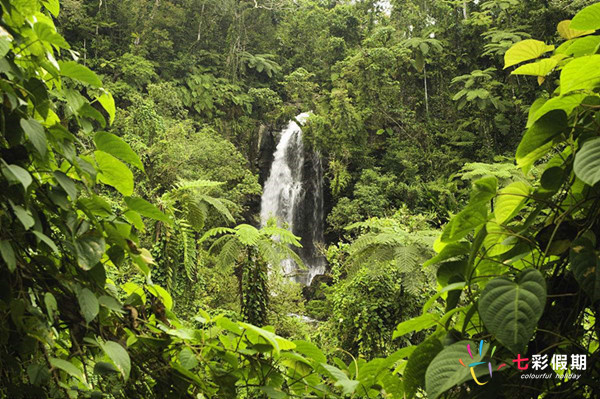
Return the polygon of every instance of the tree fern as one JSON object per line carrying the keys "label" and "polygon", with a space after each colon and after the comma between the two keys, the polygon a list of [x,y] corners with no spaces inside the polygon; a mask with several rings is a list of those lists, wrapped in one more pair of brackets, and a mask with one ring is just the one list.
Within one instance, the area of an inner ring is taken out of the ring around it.
{"label": "tree fern", "polygon": [[[269,224],[260,230],[248,224],[241,224],[232,229],[223,227],[211,229],[205,233],[200,242],[205,242],[216,237],[209,249],[208,252],[214,256],[216,266],[221,269],[226,270],[232,267],[238,280],[240,303],[242,310],[242,314],[257,320],[263,320],[264,316],[261,311],[257,313],[248,308],[263,309],[267,299],[267,290],[266,274],[261,271],[265,264],[275,267],[279,267],[282,261],[289,258],[298,264],[301,269],[305,267],[302,261],[289,245],[300,246],[298,238],[288,231]],[[248,276],[260,277],[261,281],[254,281],[250,284],[244,284],[244,279]]]}
{"label": "tree fern", "polygon": [[393,265],[402,275],[402,285],[410,294],[417,294],[433,276],[421,268],[422,263],[428,258],[432,237],[431,231],[406,232],[395,218],[373,218],[366,221],[352,224],[346,228],[350,230],[355,230],[364,232],[349,246],[349,256],[345,263],[346,271],[352,275],[362,268],[366,266],[374,273],[378,273],[378,269],[385,270],[384,265]]}

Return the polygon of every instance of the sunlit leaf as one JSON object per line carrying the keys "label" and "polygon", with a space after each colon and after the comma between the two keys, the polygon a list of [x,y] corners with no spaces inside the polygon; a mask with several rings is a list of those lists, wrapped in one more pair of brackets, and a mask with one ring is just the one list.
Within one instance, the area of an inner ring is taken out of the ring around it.
{"label": "sunlit leaf", "polygon": [[572,20],[570,26],[571,29],[584,30],[595,30],[600,29],[600,2],[589,6],[578,12]]}
{"label": "sunlit leaf", "polygon": [[526,39],[515,44],[505,53],[504,58],[505,65],[504,69],[522,62],[538,58],[545,53],[554,49],[554,45],[547,45],[543,42],[532,39]]}
{"label": "sunlit leaf", "polygon": [[133,192],[134,183],[132,171],[123,163],[113,156],[103,151],[95,151],[94,153],[96,161],[101,171],[98,177],[104,183],[113,187],[125,196],[130,196]]}

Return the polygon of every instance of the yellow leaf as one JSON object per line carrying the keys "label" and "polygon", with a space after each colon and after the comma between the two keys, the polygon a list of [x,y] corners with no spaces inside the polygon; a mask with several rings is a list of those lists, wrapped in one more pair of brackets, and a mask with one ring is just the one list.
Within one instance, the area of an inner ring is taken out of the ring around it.
{"label": "yellow leaf", "polygon": [[576,30],[570,28],[571,20],[563,20],[557,25],[557,30],[561,37],[568,40],[582,36],[588,35],[595,32],[594,30]]}
{"label": "yellow leaf", "polygon": [[558,60],[553,58],[548,58],[536,62],[523,65],[513,71],[511,74],[518,75],[523,75],[540,76],[544,77],[550,73],[554,69],[558,63]]}
{"label": "yellow leaf", "polygon": [[554,49],[554,45],[546,45],[544,42],[532,39],[528,39],[517,43],[510,48],[505,54],[504,58],[505,64],[504,69],[522,62],[538,58],[543,54]]}

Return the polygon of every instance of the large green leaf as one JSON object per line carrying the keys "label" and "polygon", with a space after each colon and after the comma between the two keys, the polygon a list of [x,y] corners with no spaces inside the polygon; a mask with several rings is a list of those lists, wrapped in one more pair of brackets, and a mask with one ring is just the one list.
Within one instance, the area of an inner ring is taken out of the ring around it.
{"label": "large green leaf", "polygon": [[178,359],[181,365],[187,370],[191,370],[195,368],[198,364],[198,361],[195,355],[192,351],[192,350],[186,347],[180,351],[178,355]]}
{"label": "large green leaf", "polygon": [[238,322],[239,325],[248,331],[254,332],[259,336],[263,338],[268,344],[272,346],[275,352],[278,353],[282,350],[287,350],[295,348],[295,344],[287,339],[282,338],[271,332],[253,325],[241,322]]}
{"label": "large green leaf", "polygon": [[60,8],[59,0],[43,0],[43,3],[47,10],[51,12],[54,17],[58,17],[59,16]]}
{"label": "large green leaf", "polygon": [[558,64],[558,60],[554,58],[547,58],[549,59],[544,59],[537,62],[526,64],[519,67],[510,73],[516,75],[545,76],[549,74]]}
{"label": "large green leaf", "polygon": [[51,238],[42,233],[42,232],[33,230],[33,233],[38,239],[44,243],[58,256],[60,256],[60,252],[58,248]]}
{"label": "large green leaf", "polygon": [[2,160],[2,172],[6,179],[13,183],[21,183],[25,190],[30,186],[33,181],[31,176],[28,171],[18,165],[8,164]]}
{"label": "large green leaf", "polygon": [[568,40],[593,33],[595,30],[583,30],[573,29],[571,26],[571,20],[563,20],[558,24],[557,29],[558,32],[563,38]]}
{"label": "large green leaf", "polygon": [[443,348],[443,345],[437,337],[433,336],[427,339],[418,346],[409,358],[403,374],[404,380],[404,388],[408,399],[412,398],[416,393],[418,388],[425,388],[425,377],[428,366]]}
{"label": "large green leaf", "polygon": [[27,137],[39,154],[43,157],[46,155],[47,149],[47,143],[46,134],[43,127],[37,120],[33,119],[21,119],[20,124]]}
{"label": "large green leaf", "polygon": [[77,238],[74,243],[77,256],[77,260],[80,267],[84,270],[90,270],[100,261],[105,251],[105,241],[101,234],[94,232],[88,232]]}
{"label": "large green leaf", "polygon": [[498,182],[497,178],[494,176],[486,176],[486,177],[476,180],[473,185],[470,195],[469,205],[473,206],[475,205],[488,203],[496,194]]}
{"label": "large green leaf", "polygon": [[113,156],[103,151],[95,151],[94,153],[96,161],[101,171],[98,177],[101,181],[113,187],[125,196],[130,196],[133,192],[134,183],[132,171],[123,163]]}
{"label": "large green leaf", "polygon": [[325,363],[327,360],[325,356],[321,350],[317,346],[310,342],[300,340],[296,340],[292,342],[296,345],[295,351],[305,356],[309,359],[318,363]]}
{"label": "large green leaf", "polygon": [[488,214],[487,205],[483,204],[470,205],[454,216],[446,226],[441,236],[441,241],[447,243],[457,241],[465,236],[473,230],[486,222]]}
{"label": "large green leaf", "polygon": [[30,211],[26,209],[19,205],[14,205],[11,201],[11,206],[17,218],[21,223],[27,231],[35,225],[35,220],[32,215]]}
{"label": "large green leaf", "polygon": [[534,333],[538,322],[544,310],[546,299],[546,284],[543,276],[537,269],[526,269],[518,275],[515,282],[505,277],[495,278],[488,283],[482,292],[478,309],[485,326],[490,332],[496,336],[497,340],[514,353],[517,353],[524,349]]}
{"label": "large green leaf", "polygon": [[455,242],[449,244],[444,247],[438,255],[430,259],[422,265],[425,267],[431,265],[454,258],[460,256],[468,254],[470,250],[470,244],[467,242]]}
{"label": "large green leaf", "polygon": [[39,386],[46,382],[49,379],[50,375],[49,371],[46,365],[38,364],[32,364],[27,367],[27,374],[29,378],[30,383],[36,386]]}
{"label": "large green leaf", "polygon": [[564,96],[554,97],[546,101],[539,107],[532,112],[528,120],[527,127],[529,127],[543,116],[553,110],[563,110],[568,115],[577,107],[579,106],[588,95],[583,93],[571,93]]}
{"label": "large green leaf", "polygon": [[[472,378],[470,368],[463,366],[459,360],[463,360],[463,363],[468,364],[481,361],[489,348],[489,344],[484,344],[480,354],[475,352],[474,348],[478,347],[473,341],[459,341],[445,348],[435,356],[427,368],[425,376],[425,384],[427,393],[429,399],[435,399],[451,388]],[[475,373],[477,376],[488,373],[487,367],[478,367]],[[468,344],[473,349],[468,351]],[[473,359],[470,355],[469,351],[473,355]]]}
{"label": "large green leaf", "polygon": [[12,274],[16,269],[16,259],[13,248],[9,241],[5,240],[0,240],[0,254],[7,265],[8,269]]}
{"label": "large green leaf", "polygon": [[522,62],[538,58],[543,54],[554,49],[553,45],[547,45],[543,42],[532,39],[528,39],[519,42],[514,45],[505,53],[504,60],[505,64],[504,69]]}
{"label": "large green leaf", "polygon": [[74,61],[59,61],[60,72],[62,76],[65,76],[78,81],[84,84],[93,86],[94,87],[98,87],[102,86],[102,82],[95,73],[85,66]]}
{"label": "large green leaf", "polygon": [[571,29],[582,30],[595,30],[600,29],[600,3],[596,3],[598,4],[591,5],[578,12],[572,20],[570,26]]}
{"label": "large green leaf", "polygon": [[120,372],[125,381],[127,381],[129,377],[131,369],[131,363],[129,355],[125,348],[116,342],[110,341],[104,342],[99,340],[99,343],[102,349],[108,357],[113,363]]}
{"label": "large green leaf", "polygon": [[531,190],[531,186],[524,182],[513,182],[498,193],[494,212],[497,223],[502,224],[510,220],[521,210],[525,203]]}
{"label": "large green leaf", "polygon": [[125,201],[129,209],[133,210],[143,216],[156,220],[162,221],[168,224],[173,224],[170,218],[162,212],[154,205],[147,201],[141,198],[137,197],[126,197]]}
{"label": "large green leaf", "polygon": [[571,41],[562,51],[565,55],[571,55],[575,57],[579,57],[587,55],[592,55],[600,44],[600,36],[594,36],[588,36]]}
{"label": "large green leaf", "polygon": [[586,141],[576,155],[574,163],[574,171],[577,177],[587,184],[591,186],[595,185],[600,179],[600,138],[594,138],[594,139]]}
{"label": "large green leaf", "polygon": [[97,98],[98,101],[103,107],[105,109],[109,116],[109,122],[111,126],[114,121],[116,112],[115,102],[113,97],[111,93],[110,92],[106,92]]}
{"label": "large green leaf", "polygon": [[76,201],[78,196],[78,191],[75,182],[65,174],[60,171],[55,171],[53,174],[54,177],[59,184],[71,198],[71,200]]}
{"label": "large green leaf", "polygon": [[590,55],[577,58],[571,61],[563,67],[560,77],[560,85],[561,95],[577,90],[586,90],[590,91],[596,87],[600,82],[600,55]]}
{"label": "large green leaf", "polygon": [[87,288],[84,288],[78,292],[77,298],[80,306],[81,312],[84,318],[87,323],[91,322],[99,313],[99,303],[94,293]]}
{"label": "large green leaf", "polygon": [[572,243],[570,254],[570,264],[575,278],[585,293],[591,298],[592,302],[600,301],[600,257],[598,251],[595,250],[593,243],[588,237],[580,237]]}
{"label": "large green leaf", "polygon": [[564,111],[560,110],[555,110],[546,114],[538,120],[527,130],[518,147],[516,153],[516,157],[517,165],[525,169],[527,169],[536,161],[546,154],[549,149],[552,145],[552,140],[567,128],[567,117]]}
{"label": "large green leaf", "polygon": [[60,369],[64,371],[68,374],[74,377],[83,382],[85,381],[82,371],[77,367],[73,364],[66,360],[61,359],[57,358],[49,358],[50,365],[54,368]]}
{"label": "large green leaf", "polygon": [[107,153],[108,153],[121,160],[127,162],[143,171],[144,167],[139,157],[131,148],[128,143],[127,143],[119,137],[113,134],[105,132],[98,132],[94,137],[94,141],[98,149]]}

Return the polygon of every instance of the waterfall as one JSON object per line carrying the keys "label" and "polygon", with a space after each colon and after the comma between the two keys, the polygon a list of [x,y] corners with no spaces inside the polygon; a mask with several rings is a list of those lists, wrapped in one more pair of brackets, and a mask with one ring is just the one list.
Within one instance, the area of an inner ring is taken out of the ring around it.
{"label": "waterfall", "polygon": [[[269,176],[264,185],[261,203],[261,222],[264,226],[269,218],[275,217],[280,227],[287,227],[296,235],[301,237],[301,243],[303,247],[296,250],[306,266],[308,270],[300,270],[293,260],[288,259],[281,263],[285,274],[298,282],[309,285],[313,277],[324,272],[325,268],[325,258],[319,253],[318,245],[323,243],[323,181],[321,160],[318,153],[306,151],[303,145],[301,127],[294,121],[290,121],[288,125],[281,133],[279,141],[274,154]],[[308,117],[309,113],[304,113],[297,116],[296,120],[302,124]]]}

